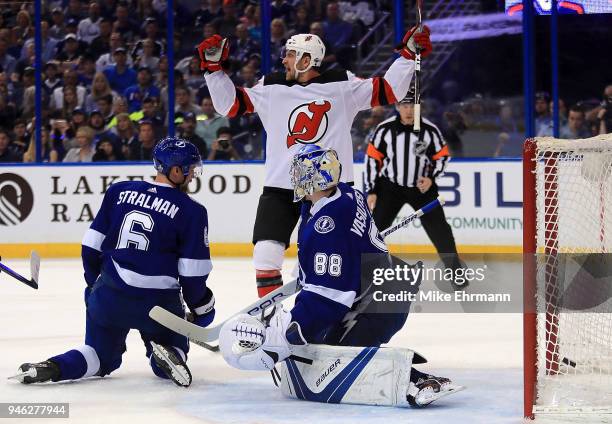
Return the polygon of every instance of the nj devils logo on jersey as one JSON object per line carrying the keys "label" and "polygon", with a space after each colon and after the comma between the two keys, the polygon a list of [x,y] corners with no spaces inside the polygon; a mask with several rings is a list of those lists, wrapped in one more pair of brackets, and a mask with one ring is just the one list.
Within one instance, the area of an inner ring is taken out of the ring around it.
{"label": "nj devils logo on jersey", "polygon": [[310,103],[303,104],[295,108],[291,113],[289,117],[288,124],[287,147],[291,147],[297,143],[306,144],[311,144],[315,143],[321,139],[327,131],[328,123],[328,118],[327,113],[331,108],[331,103],[327,100],[320,102],[314,101]]}

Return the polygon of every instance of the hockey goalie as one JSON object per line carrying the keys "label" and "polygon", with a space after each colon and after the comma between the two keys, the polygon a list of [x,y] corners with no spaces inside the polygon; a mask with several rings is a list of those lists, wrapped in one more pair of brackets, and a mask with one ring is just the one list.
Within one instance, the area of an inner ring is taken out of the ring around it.
{"label": "hockey goalie", "polygon": [[303,201],[298,237],[299,283],[302,287],[290,312],[278,307],[260,319],[244,314],[231,318],[222,328],[219,339],[220,349],[226,362],[236,368],[248,370],[271,370],[275,376],[275,365],[280,364],[281,389],[285,396],[318,402],[423,407],[442,397],[455,393],[464,388],[455,384],[449,379],[420,372],[411,365],[425,362],[424,358],[409,349],[382,347],[405,323],[408,313],[365,313],[366,303],[372,300],[365,289],[362,293],[360,277],[362,254],[382,254],[386,258],[387,248],[372,219],[362,193],[340,180],[342,168],[335,150],[307,144],[293,158],[290,172],[295,201]]}

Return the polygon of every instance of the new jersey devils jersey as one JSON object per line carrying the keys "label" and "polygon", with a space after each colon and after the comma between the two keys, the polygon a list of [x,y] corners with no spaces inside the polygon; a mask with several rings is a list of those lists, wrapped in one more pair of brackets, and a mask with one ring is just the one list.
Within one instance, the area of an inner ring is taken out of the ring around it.
{"label": "new jersey devils jersey", "polygon": [[380,105],[391,104],[402,98],[408,90],[414,72],[414,62],[400,56],[391,66],[384,77],[362,79],[347,71],[333,70],[324,73],[306,83],[286,81],[284,72],[266,75],[252,88],[235,87],[229,77],[222,70],[206,75],[206,79],[215,108],[219,113],[232,117],[247,113],[257,112],[267,133],[265,186],[292,189],[289,173],[291,159],[303,144],[316,144],[336,150],[343,166],[341,180],[345,182],[353,181],[351,126],[355,116],[359,111]]}

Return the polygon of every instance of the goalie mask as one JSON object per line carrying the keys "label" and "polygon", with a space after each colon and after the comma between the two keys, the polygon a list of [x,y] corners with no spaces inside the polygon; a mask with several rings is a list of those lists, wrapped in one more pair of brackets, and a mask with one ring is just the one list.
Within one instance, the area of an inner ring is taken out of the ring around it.
{"label": "goalie mask", "polygon": [[341,166],[336,151],[328,148],[324,149],[316,145],[306,145],[300,149],[298,153],[293,158],[290,171],[291,181],[294,188],[294,202],[300,201],[307,195],[311,195],[316,192],[326,190],[336,186],[340,180],[341,170]]}
{"label": "goalie mask", "polygon": [[[295,51],[294,71],[296,80],[300,72],[301,73],[306,72],[313,67],[317,67],[321,65],[325,54],[325,46],[321,39],[317,35],[311,34],[296,34],[288,39],[285,45],[285,52],[291,51]],[[309,64],[304,70],[299,70],[296,66],[305,53],[309,54],[311,60]]]}

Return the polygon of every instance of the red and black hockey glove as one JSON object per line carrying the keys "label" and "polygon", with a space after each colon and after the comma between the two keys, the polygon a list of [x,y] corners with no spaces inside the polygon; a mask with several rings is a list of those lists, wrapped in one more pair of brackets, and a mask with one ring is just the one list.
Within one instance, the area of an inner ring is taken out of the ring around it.
{"label": "red and black hockey glove", "polygon": [[229,40],[226,38],[222,38],[220,35],[216,34],[201,42],[198,46],[198,52],[200,59],[200,70],[205,71],[214,72],[222,69],[222,63],[229,58]]}
{"label": "red and black hockey glove", "polygon": [[396,51],[405,58],[410,60],[414,60],[417,50],[417,48],[420,49],[421,57],[424,58],[433,50],[430,38],[430,30],[428,26],[424,25],[422,31],[417,32],[418,28],[417,26],[411,28],[404,36],[401,43],[396,47]]}

